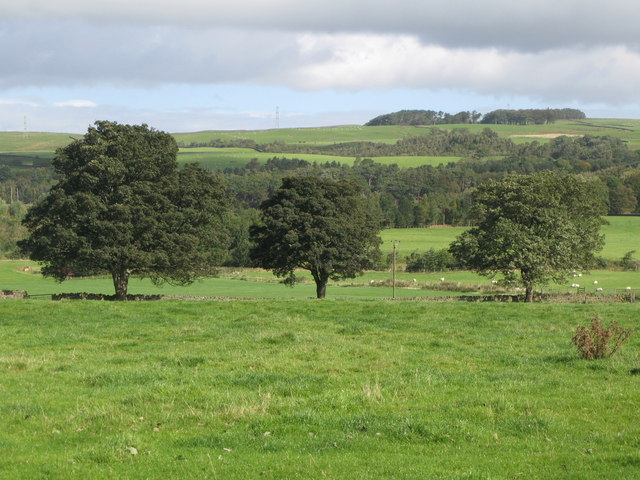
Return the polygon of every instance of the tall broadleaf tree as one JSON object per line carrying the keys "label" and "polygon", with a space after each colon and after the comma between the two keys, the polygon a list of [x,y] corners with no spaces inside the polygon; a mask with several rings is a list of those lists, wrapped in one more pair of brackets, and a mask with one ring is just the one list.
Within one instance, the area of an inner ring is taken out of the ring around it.
{"label": "tall broadleaf tree", "polygon": [[481,185],[473,194],[475,226],[461,234],[450,246],[450,251],[461,264],[484,275],[491,276],[502,273],[504,281],[524,286],[526,302],[533,301],[534,289],[551,281],[565,281],[573,270],[585,270],[594,264],[595,254],[604,245],[604,238],[599,232],[606,209],[599,185],[592,180],[577,176],[545,171],[529,175],[513,175]]}
{"label": "tall broadleaf tree", "polygon": [[100,120],[81,138],[58,150],[52,164],[59,179],[46,196],[29,210],[23,222],[31,234],[19,245],[31,258],[43,264],[42,274],[63,281],[71,274],[111,274],[117,299],[126,300],[130,276],[149,277],[156,283],[188,284],[198,277],[209,274],[226,251],[227,236],[223,224],[226,207],[224,189],[220,180],[196,165],[188,165],[180,171],[177,164],[178,145],[169,134],[141,125],[126,125]]}
{"label": "tall broadleaf tree", "polygon": [[355,183],[344,181],[335,181],[311,177],[292,177],[283,179],[281,186],[272,197],[261,204],[261,224],[252,226],[250,232],[254,246],[250,253],[257,265],[273,271],[276,276],[294,278],[295,269],[309,270],[315,282],[317,298],[325,298],[328,279],[351,278],[374,266],[380,255],[379,245],[381,241],[378,235],[382,225],[379,212],[363,194],[361,188]]}

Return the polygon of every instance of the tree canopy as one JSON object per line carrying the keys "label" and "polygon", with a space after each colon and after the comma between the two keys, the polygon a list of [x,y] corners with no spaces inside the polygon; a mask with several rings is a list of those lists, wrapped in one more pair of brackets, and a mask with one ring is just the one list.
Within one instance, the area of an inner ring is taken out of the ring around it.
{"label": "tree canopy", "polygon": [[178,148],[171,135],[142,125],[133,126],[104,121],[99,121],[89,128],[85,136],[58,150],[52,164],[59,179],[46,196],[29,210],[23,222],[31,233],[19,246],[33,259],[43,263],[43,274],[62,281],[70,275],[111,274],[117,299],[126,299],[129,276],[151,277],[155,282],[189,283],[199,276],[210,273],[213,266],[225,250],[227,238],[221,223],[225,210],[224,190],[221,181],[196,165],[189,165],[178,171],[176,157]]}
{"label": "tree canopy", "polygon": [[535,287],[553,280],[562,281],[573,271],[589,268],[594,262],[594,253],[603,247],[604,239],[599,230],[603,222],[600,216],[606,212],[602,195],[596,183],[580,176],[564,175],[551,172],[539,172],[527,176],[513,175],[498,181],[491,181],[479,187],[473,196],[476,226],[464,232],[450,245],[450,251],[464,266],[490,276],[501,273],[507,281],[516,282],[526,288],[526,301],[532,301]]}
{"label": "tree canopy", "polygon": [[381,228],[380,218],[377,211],[363,195],[360,187],[354,183],[346,181],[335,181],[311,177],[289,177],[283,179],[281,187],[268,199],[261,204],[261,224],[251,227],[250,234],[254,244],[250,254],[260,267],[272,270],[277,276],[293,278],[295,269],[300,268],[310,271],[316,284],[317,298],[325,298],[328,279],[353,278],[364,270],[373,267],[380,254],[378,233]]}
{"label": "tree canopy", "polygon": [[557,120],[581,120],[587,117],[581,110],[571,108],[553,109],[548,109],[534,109],[506,110],[502,109],[491,111],[483,116],[481,123],[488,124],[508,124],[515,125],[542,124],[553,123]]}
{"label": "tree canopy", "polygon": [[397,112],[381,115],[367,122],[365,126],[403,125],[424,125],[447,124],[455,124],[476,123],[483,116],[475,111],[462,111],[455,114],[446,113],[441,111],[425,110],[402,110]]}

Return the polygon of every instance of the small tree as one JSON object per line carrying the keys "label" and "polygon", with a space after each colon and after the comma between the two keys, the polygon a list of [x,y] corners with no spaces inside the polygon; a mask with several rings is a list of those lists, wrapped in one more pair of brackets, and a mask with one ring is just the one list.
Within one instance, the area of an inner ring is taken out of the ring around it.
{"label": "small tree", "polygon": [[379,246],[381,242],[378,236],[381,227],[379,211],[363,196],[360,187],[353,183],[342,181],[338,182],[310,177],[294,177],[283,179],[282,185],[271,198],[261,204],[261,224],[251,227],[250,234],[255,245],[250,254],[259,266],[272,270],[277,277],[292,277],[296,268],[309,270],[316,284],[317,298],[325,298],[328,279],[353,278],[364,270],[373,267],[380,255]]}
{"label": "small tree", "polygon": [[208,274],[226,249],[226,235],[222,226],[222,217],[225,211],[224,190],[220,180],[194,164],[178,171],[176,157],[178,149],[175,141],[169,134],[152,129],[145,125],[133,126],[101,121],[89,128],[85,136],[58,150],[52,164],[59,178],[46,197],[31,208],[24,221],[31,234],[19,245],[33,259],[43,263],[42,273],[63,282],[70,273],[89,274],[111,274],[117,299],[126,300],[129,276],[151,277],[154,282],[190,283],[199,276]]}
{"label": "small tree", "polygon": [[552,281],[564,281],[574,269],[588,269],[595,261],[594,253],[603,247],[603,237],[599,232],[605,207],[597,193],[597,186],[592,182],[579,176],[561,175],[551,172],[541,172],[525,176],[510,176],[498,181],[491,181],[479,187],[474,196],[474,214],[478,225],[464,232],[450,245],[450,250],[461,264],[490,277],[502,272],[506,280],[525,286],[527,302],[533,301],[534,287]]}

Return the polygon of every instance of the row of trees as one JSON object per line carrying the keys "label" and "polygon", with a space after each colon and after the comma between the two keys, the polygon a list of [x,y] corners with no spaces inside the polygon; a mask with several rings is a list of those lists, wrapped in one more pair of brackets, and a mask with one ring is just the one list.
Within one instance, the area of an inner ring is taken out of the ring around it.
{"label": "row of trees", "polygon": [[[18,245],[34,259],[43,263],[42,274],[63,280],[72,274],[111,274],[117,299],[126,299],[130,276],[151,277],[155,282],[190,283],[196,278],[211,274],[231,242],[228,225],[229,211],[222,180],[194,164],[177,169],[177,145],[170,135],[147,127],[122,125],[111,122],[97,122],[83,138],[59,150],[53,164],[59,180],[45,197],[30,209],[24,221],[30,235]],[[571,269],[584,269],[593,263],[593,255],[604,243],[599,231],[604,206],[593,179],[541,171],[528,176],[510,176],[482,184],[473,193],[475,227],[465,232],[451,245],[450,252],[460,264],[486,275],[501,274],[504,281],[525,285],[527,302],[532,300],[536,285],[566,277]],[[375,265],[380,257],[378,232],[382,227],[382,216],[377,204],[357,183],[347,179],[334,180],[317,176],[284,177],[280,186],[260,204],[259,215],[248,229],[250,244],[248,254],[254,264],[268,269],[294,283],[296,268],[308,269],[315,281],[318,299],[325,296],[328,279],[350,278]]]}
{"label": "row of trees", "polygon": [[446,113],[442,111],[424,110],[402,110],[397,112],[381,115],[374,118],[366,123],[365,126],[411,125],[412,126],[428,125],[451,124],[458,124],[477,123],[483,115],[475,111],[462,111],[455,114]]}
{"label": "row of trees", "polygon": [[544,124],[553,123],[558,120],[581,120],[586,118],[586,115],[578,109],[564,108],[562,109],[531,109],[509,110],[501,109],[490,112],[484,115],[480,123],[487,124],[504,124],[515,125]]}
{"label": "row of trees", "polygon": [[[89,128],[84,137],[59,150],[52,164],[59,179],[44,198],[30,208],[23,222],[29,232],[29,236],[17,244],[32,259],[43,263],[42,274],[62,281],[74,274],[91,275],[108,273],[112,276],[116,300],[126,300],[130,276],[149,277],[156,283],[188,284],[196,278],[213,274],[231,243],[228,204],[221,178],[193,164],[177,169],[177,144],[169,134],[151,129],[144,125],[132,126],[102,121]],[[325,297],[327,280],[354,276],[364,269],[372,267],[380,255],[378,233],[382,225],[376,207],[354,182],[324,180],[312,177],[286,178],[272,197],[262,203],[260,220],[249,229],[253,247],[248,253],[255,264],[273,270],[276,275],[294,279],[295,268],[308,269],[316,282],[318,299]]]}
{"label": "row of trees", "polygon": [[475,111],[462,111],[455,114],[446,113],[441,111],[425,110],[403,110],[378,116],[367,122],[364,126],[409,125],[414,126],[427,125],[480,123],[489,124],[510,124],[519,125],[552,123],[558,120],[570,120],[585,119],[586,115],[580,110],[571,108],[555,109],[523,109],[519,110],[501,109],[492,111],[484,115]]}

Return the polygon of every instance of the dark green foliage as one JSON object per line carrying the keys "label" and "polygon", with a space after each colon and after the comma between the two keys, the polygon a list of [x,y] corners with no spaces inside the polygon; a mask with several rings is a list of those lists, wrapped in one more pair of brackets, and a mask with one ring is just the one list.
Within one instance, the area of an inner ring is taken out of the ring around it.
{"label": "dark green foliage", "polygon": [[456,124],[475,123],[483,116],[477,112],[462,111],[456,114],[451,114],[440,111],[426,110],[402,110],[397,112],[381,115],[367,122],[365,126],[403,125],[415,125]]}
{"label": "dark green foliage", "polygon": [[595,262],[594,253],[602,248],[604,240],[599,232],[604,206],[596,194],[598,185],[579,176],[561,175],[551,172],[541,172],[526,176],[512,176],[480,186],[474,194],[476,226],[460,235],[451,245],[450,250],[463,265],[480,273],[492,276],[499,272],[508,280],[526,287],[526,300],[532,302],[534,287],[552,280],[559,281],[566,279],[569,273],[574,270],[588,269]]}
{"label": "dark green foliage", "polygon": [[481,122],[485,124],[514,124],[519,125],[552,123],[558,120],[573,120],[586,118],[586,115],[580,110],[568,108],[562,109],[537,109],[507,110],[501,109],[490,112],[484,115]]}
{"label": "dark green foliage", "polygon": [[629,338],[634,331],[633,329],[626,329],[619,325],[614,320],[609,327],[604,327],[601,322],[600,318],[597,316],[593,319],[589,329],[582,325],[578,327],[572,340],[582,358],[589,360],[608,358],[614,355]]}
{"label": "dark green foliage", "polygon": [[[516,145],[509,139],[499,137],[487,127],[482,133],[471,133],[463,128],[449,132],[437,129],[423,136],[409,136],[393,145],[369,142],[334,144],[325,146],[309,144],[290,145],[280,144],[276,147],[286,150],[322,153],[337,153],[357,156],[352,167],[335,163],[313,164],[297,158],[272,158],[265,164],[251,162],[244,168],[226,172],[229,193],[245,207],[255,208],[277,188],[283,176],[292,174],[329,177],[336,180],[349,179],[359,183],[365,191],[376,194],[387,226],[425,226],[433,224],[468,225],[470,220],[470,193],[475,186],[512,173],[527,174],[548,170],[570,173],[595,172],[603,181],[597,195],[607,199],[611,209],[626,211],[639,208],[636,199],[640,197],[640,175],[636,172],[640,157],[617,138],[607,136],[559,137],[545,144],[535,142]],[[365,155],[455,155],[465,157],[457,162],[435,167],[426,165],[414,168],[401,168],[397,165],[383,165]],[[494,155],[500,158],[486,158]],[[622,175],[629,170],[630,175]]]}
{"label": "dark green foliage", "polygon": [[54,173],[50,166],[34,168],[19,168],[13,169],[6,166],[0,166],[0,198],[7,203],[18,200],[24,203],[30,204],[38,200],[44,196],[54,182]]}
{"label": "dark green foliage", "polygon": [[6,206],[0,207],[0,258],[20,258],[20,251],[17,246],[17,242],[26,236],[26,230],[21,222],[26,212],[26,206],[21,202],[15,202]]}
{"label": "dark green foliage", "polygon": [[149,277],[158,282],[189,283],[199,276],[211,273],[214,263],[224,251],[226,238],[222,228],[221,219],[224,212],[224,192],[220,180],[197,166],[189,165],[179,172],[176,161],[177,145],[169,134],[151,129],[145,125],[133,126],[101,121],[88,129],[86,136],[58,150],[52,163],[59,180],[51,189],[48,195],[29,210],[24,222],[31,235],[19,245],[34,260],[43,262],[43,274],[61,281],[73,274],[111,274],[117,297],[125,299],[130,275]]}
{"label": "dark green foliage", "polygon": [[640,264],[639,260],[633,258],[633,254],[637,251],[632,250],[625,253],[625,254],[620,261],[620,265],[624,270],[633,271],[638,270]]}
{"label": "dark green foliage", "polygon": [[480,133],[472,133],[463,128],[455,129],[450,131],[437,128],[432,128],[427,135],[407,136],[393,144],[365,141],[347,142],[325,145],[303,144],[287,144],[280,142],[260,146],[260,150],[265,152],[308,153],[363,157],[410,155],[464,155],[472,157],[480,157],[488,155],[507,155],[516,152],[518,147],[509,139],[499,137],[493,130],[486,128]]}
{"label": "dark green foliage", "polygon": [[483,115],[475,111],[462,111],[456,114],[451,114],[440,111],[426,110],[403,110],[378,116],[366,123],[365,126],[406,125],[416,126],[421,125],[454,124],[476,123],[493,124],[514,124],[519,125],[552,123],[558,120],[578,120],[585,119],[586,115],[580,110],[569,108],[551,109],[495,110]]}
{"label": "dark green foliage", "polygon": [[251,241],[249,235],[249,227],[258,221],[258,212],[254,209],[235,209],[237,210],[227,217],[227,224],[231,239],[229,247],[229,254],[224,263],[225,266],[244,267],[253,267],[253,262],[250,256]]}
{"label": "dark green foliage", "polygon": [[451,253],[446,249],[437,250],[432,248],[423,253],[413,252],[406,259],[406,272],[440,272],[449,270],[456,267],[456,262]]}
{"label": "dark green foliage", "polygon": [[376,208],[363,196],[360,188],[352,182],[327,180],[313,177],[290,177],[284,179],[281,186],[271,198],[262,203],[260,208],[262,224],[251,227],[250,233],[255,245],[250,254],[259,266],[272,270],[279,277],[291,277],[297,267],[310,271],[316,283],[318,299],[325,296],[328,279],[353,278],[364,270],[373,267],[380,256],[379,245],[381,241],[377,235],[381,227],[380,217]]}

